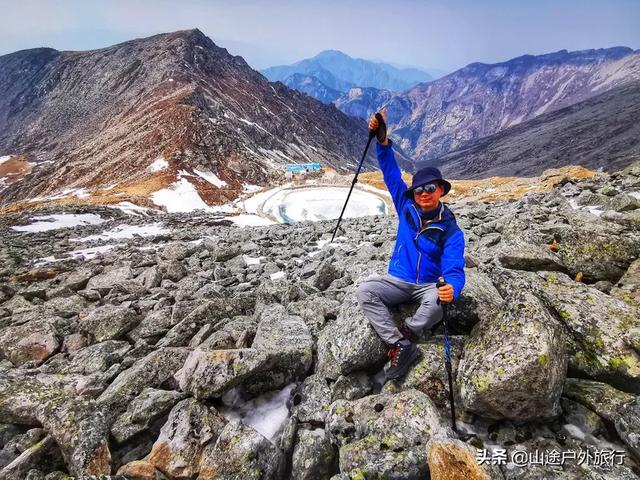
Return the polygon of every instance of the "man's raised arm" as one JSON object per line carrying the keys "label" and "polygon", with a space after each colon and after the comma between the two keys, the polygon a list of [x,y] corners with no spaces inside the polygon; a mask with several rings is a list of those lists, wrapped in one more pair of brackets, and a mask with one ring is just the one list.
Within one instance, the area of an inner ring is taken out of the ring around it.
{"label": "man's raised arm", "polygon": [[[386,137],[383,139],[378,138],[378,142],[376,146],[376,150],[379,166],[383,174],[383,178],[388,190],[391,195],[396,210],[399,214],[407,198],[405,194],[407,187],[401,176],[401,172],[396,162],[391,141]],[[369,129],[376,132],[378,128],[378,122],[374,114],[369,123]],[[386,109],[382,109],[381,114],[386,123]]]}

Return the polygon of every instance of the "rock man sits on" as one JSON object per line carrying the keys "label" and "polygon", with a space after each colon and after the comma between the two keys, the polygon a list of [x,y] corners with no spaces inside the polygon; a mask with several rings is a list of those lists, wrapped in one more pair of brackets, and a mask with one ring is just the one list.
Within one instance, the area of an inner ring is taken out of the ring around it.
{"label": "rock man sits on", "polygon": [[[451,190],[450,182],[444,180],[438,168],[428,167],[421,169],[414,175],[410,189],[403,181],[394,154],[391,140],[386,137],[386,128],[378,129],[379,121],[373,115],[369,124],[370,130],[378,132],[377,159],[386,185],[392,197],[398,217],[398,225],[396,242],[386,275],[368,279],[358,286],[357,296],[360,307],[379,336],[389,347],[388,354],[389,360],[385,367],[387,380],[402,377],[421,354],[415,343],[424,329],[430,329],[442,319],[442,308],[437,301],[449,303],[458,298],[465,284],[464,261],[464,237],[451,211],[439,200]],[[415,315],[398,328],[388,308],[406,302],[420,302]],[[445,279],[446,285],[438,289],[435,284],[441,276]],[[382,111],[382,121],[386,122],[386,111]]]}

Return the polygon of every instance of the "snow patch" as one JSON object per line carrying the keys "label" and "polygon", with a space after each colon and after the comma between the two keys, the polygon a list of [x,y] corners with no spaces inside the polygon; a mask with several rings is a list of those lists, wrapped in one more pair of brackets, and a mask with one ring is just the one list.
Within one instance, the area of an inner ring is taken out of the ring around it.
{"label": "snow patch", "polygon": [[203,171],[194,169],[194,173],[202,178],[206,181],[210,183],[219,188],[227,185],[227,183],[219,178],[214,173],[207,171]]}
{"label": "snow patch", "polygon": [[82,188],[70,188],[72,189],[67,189],[54,195],[45,197],[35,197],[29,200],[29,202],[56,200],[71,196],[75,196],[79,198],[87,198],[90,194],[86,189]]}
{"label": "snow patch", "polygon": [[169,166],[169,165],[168,161],[161,156],[153,162],[147,167],[147,171],[150,172],[157,172],[166,170]]}
{"label": "snow patch", "polygon": [[570,206],[575,210],[587,211],[588,212],[594,215],[599,216],[603,213],[603,211],[601,207],[597,206],[582,206],[578,205],[576,200],[574,199],[570,199],[569,202]]}
{"label": "snow patch", "polygon": [[242,256],[247,266],[248,265],[259,265],[264,257],[253,257],[246,255]]}
{"label": "snow patch", "polygon": [[81,242],[85,242],[95,240],[102,240],[125,239],[133,238],[137,235],[142,237],[158,235],[171,232],[169,228],[164,227],[162,223],[151,223],[153,224],[141,225],[121,225],[97,235],[93,235],[81,238],[71,238],[70,241]]}
{"label": "snow patch", "polygon": [[199,209],[211,212],[211,208],[202,200],[194,186],[187,179],[181,178],[176,182],[167,188],[156,191],[152,195],[152,200],[154,204],[165,207],[168,213],[183,212],[190,212]]}
{"label": "snow patch", "polygon": [[228,217],[234,224],[242,227],[249,226],[262,226],[273,225],[277,223],[268,219],[261,217],[257,215],[249,214],[242,214]]}
{"label": "snow patch", "polygon": [[147,208],[136,205],[130,202],[124,201],[110,207],[120,210],[128,215],[137,216],[148,216],[148,212],[153,211],[152,209]]}
{"label": "snow patch", "polygon": [[65,253],[65,257],[57,258],[53,256],[44,257],[39,259],[34,262],[34,266],[38,267],[48,263],[53,263],[72,258],[80,258],[84,260],[88,260],[93,259],[96,255],[104,253],[122,244],[115,244],[113,245],[106,245],[76,250]]}
{"label": "snow patch", "polygon": [[12,158],[12,155],[8,155],[6,156],[0,156],[0,164],[4,163],[8,161]]}
{"label": "snow patch", "polygon": [[635,198],[640,199],[640,191],[636,191],[638,192],[630,192],[629,195]]}
{"label": "snow patch", "polygon": [[279,271],[270,275],[270,279],[274,281],[277,280],[281,279],[286,277],[286,273],[283,271]]}
{"label": "snow patch", "polygon": [[273,442],[276,435],[290,415],[286,404],[290,397],[292,392],[296,385],[291,384],[278,391],[268,392],[248,401],[243,401],[237,389],[231,390],[222,396],[222,401],[224,406],[219,409],[226,419],[230,421],[241,421],[245,424],[253,428],[269,440]]}
{"label": "snow patch", "polygon": [[56,214],[45,216],[34,216],[29,219],[37,221],[28,225],[10,227],[15,231],[32,233],[35,232],[41,232],[63,228],[69,228],[77,226],[90,225],[96,225],[105,222],[99,215],[93,214]]}

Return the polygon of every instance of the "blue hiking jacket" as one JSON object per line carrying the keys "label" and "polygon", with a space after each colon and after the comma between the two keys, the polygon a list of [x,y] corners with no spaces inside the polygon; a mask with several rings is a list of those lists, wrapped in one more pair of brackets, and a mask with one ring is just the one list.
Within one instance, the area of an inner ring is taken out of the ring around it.
{"label": "blue hiking jacket", "polygon": [[436,283],[440,276],[444,277],[445,281],[454,287],[454,300],[458,298],[465,284],[464,261],[464,236],[449,208],[441,203],[435,219],[422,223],[420,209],[411,197],[406,194],[408,187],[402,179],[390,140],[388,145],[377,144],[377,158],[386,185],[390,193],[399,218],[396,242],[387,273],[401,280],[415,284]]}

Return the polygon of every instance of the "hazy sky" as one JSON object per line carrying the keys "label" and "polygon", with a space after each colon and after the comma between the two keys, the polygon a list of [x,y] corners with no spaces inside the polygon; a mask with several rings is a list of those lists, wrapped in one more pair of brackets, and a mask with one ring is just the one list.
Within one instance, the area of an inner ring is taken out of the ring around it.
{"label": "hazy sky", "polygon": [[22,49],[46,46],[62,50],[82,50],[103,47],[127,40],[159,33],[197,27],[221,46],[243,57],[255,68],[289,63],[312,56],[325,49],[338,49],[352,56],[451,71],[475,61],[490,63],[506,60],[524,54],[540,54],[562,49],[575,50],[616,46],[640,47],[640,0],[414,0],[386,1],[326,0],[322,1],[248,0],[102,0],[0,0],[0,55]]}

